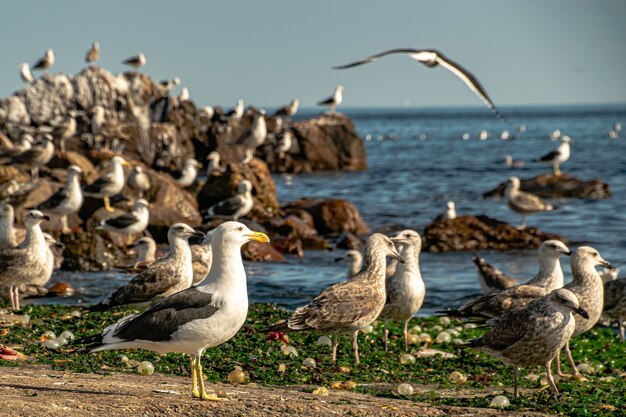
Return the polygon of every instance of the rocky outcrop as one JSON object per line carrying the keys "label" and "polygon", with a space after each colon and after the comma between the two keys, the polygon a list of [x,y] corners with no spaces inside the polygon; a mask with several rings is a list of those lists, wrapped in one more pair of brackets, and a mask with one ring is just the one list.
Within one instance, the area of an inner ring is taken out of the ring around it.
{"label": "rocky outcrop", "polygon": [[461,216],[451,220],[440,221],[432,223],[426,226],[423,235],[424,246],[423,250],[429,252],[472,251],[491,249],[498,250],[537,248],[544,240],[557,239],[566,242],[562,237],[554,234],[545,233],[536,228],[531,227],[520,229],[495,219],[482,215],[480,216]]}
{"label": "rocky outcrop", "polygon": [[[609,185],[598,179],[586,180],[582,180],[568,174],[562,174],[558,176],[551,174],[546,174],[526,179],[521,179],[521,191],[529,192],[543,198],[552,198],[556,199],[563,198],[600,199],[611,197],[611,191]],[[502,183],[492,190],[483,194],[484,198],[495,197],[503,197],[506,186],[506,183]]]}
{"label": "rocky outcrop", "polygon": [[358,211],[354,205],[346,200],[330,199],[326,200],[312,199],[303,199],[283,206],[283,210],[288,213],[303,210],[307,212],[312,216],[315,228],[321,235],[338,235],[345,232],[357,234],[366,234],[370,231],[368,227],[362,219]]}

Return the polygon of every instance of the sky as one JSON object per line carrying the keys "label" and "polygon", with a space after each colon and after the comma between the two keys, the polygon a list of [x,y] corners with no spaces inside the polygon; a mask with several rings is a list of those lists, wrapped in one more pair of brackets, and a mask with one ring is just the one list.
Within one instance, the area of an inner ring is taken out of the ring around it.
{"label": "sky", "polygon": [[56,63],[52,70],[75,74],[84,67],[84,54],[94,39],[100,41],[102,57],[100,65],[116,73],[125,70],[120,61],[141,51],[148,59],[143,71],[157,80],[179,76],[197,104],[231,106],[241,97],[249,104],[271,107],[285,104],[297,96],[307,108],[331,94],[338,83],[345,87],[344,106],[480,107],[483,103],[453,74],[441,68],[429,69],[405,56],[390,57],[362,67],[338,72],[330,68],[394,47],[435,48],[464,65],[478,77],[497,105],[602,104],[626,103],[626,1],[534,0],[445,0],[423,1],[338,0],[214,1],[45,1],[23,0],[3,3],[0,24],[3,43],[0,64],[0,98],[22,88],[17,66],[22,62],[34,63],[48,47],[55,49]]}

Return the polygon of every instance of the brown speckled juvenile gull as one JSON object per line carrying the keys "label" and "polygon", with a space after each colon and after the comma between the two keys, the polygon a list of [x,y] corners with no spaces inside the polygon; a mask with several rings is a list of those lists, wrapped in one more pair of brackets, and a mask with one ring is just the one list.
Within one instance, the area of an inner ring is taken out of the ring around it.
{"label": "brown speckled juvenile gull", "polygon": [[564,279],[559,258],[565,255],[572,254],[567,246],[558,240],[549,240],[542,243],[539,248],[539,272],[535,277],[526,283],[511,287],[498,293],[483,296],[464,305],[452,314],[468,317],[483,317],[487,318],[498,316],[507,310],[525,305],[534,299],[545,296],[553,290],[564,286]]}
{"label": "brown speckled juvenile gull", "polygon": [[386,303],[379,317],[380,320],[384,320],[384,341],[385,351],[388,347],[388,321],[403,321],[404,327],[404,348],[408,351],[408,323],[421,307],[425,297],[426,289],[421,274],[419,263],[419,256],[422,244],[420,235],[412,230],[405,230],[400,232],[392,239],[400,254],[406,262],[397,266],[394,275],[386,278],[386,290],[387,296]]}
{"label": "brown speckled juvenile gull", "polygon": [[519,284],[515,279],[507,275],[497,268],[488,263],[485,259],[474,255],[472,259],[478,270],[478,279],[485,295],[496,293]]}
{"label": "brown speckled juvenile gull", "polygon": [[546,369],[548,381],[554,392],[559,393],[551,372],[551,362],[560,350],[566,343],[574,332],[575,322],[572,312],[576,312],[583,317],[588,317],[587,312],[580,306],[576,296],[571,292],[565,289],[556,289],[547,295],[531,302],[523,308],[510,310],[503,315],[492,319],[486,322],[492,329],[481,338],[472,340],[466,345],[480,350],[501,360],[505,363],[514,367],[514,389],[513,398],[517,397],[518,391],[518,367],[523,366],[543,365]]}
{"label": "brown speckled juvenile gull", "polygon": [[[591,247],[586,246],[582,246],[575,251],[570,260],[570,263],[573,275],[573,280],[564,287],[576,295],[580,303],[581,308],[585,309],[589,316],[585,318],[577,317],[575,321],[575,327],[572,337],[582,334],[591,329],[599,320],[603,311],[604,287],[602,280],[594,267],[601,265],[607,267],[611,267],[610,263],[602,258],[597,250]],[[565,345],[565,350],[570,364],[573,369],[574,377],[580,379],[581,375],[576,366],[571,354],[568,341]],[[557,355],[557,363],[556,368],[558,376],[564,376],[560,367],[560,355]]]}
{"label": "brown speckled juvenile gull", "polygon": [[[364,251],[364,266],[360,273],[351,280],[334,284],[328,287],[315,297],[308,305],[298,308],[286,323],[276,325],[263,330],[285,332],[309,330],[314,330],[337,335],[352,334],[355,363],[360,364],[358,349],[358,332],[377,318],[382,310],[386,301],[385,278],[386,256],[392,256],[404,262],[389,238],[376,232],[368,238]],[[336,361],[338,338],[333,338],[332,361]]]}
{"label": "brown speckled juvenile gull", "polygon": [[505,193],[506,202],[510,209],[522,215],[522,221],[519,227],[524,228],[526,224],[525,216],[531,214],[532,214],[544,211],[549,211],[553,210],[553,206],[545,202],[541,199],[533,194],[521,191],[520,188],[520,182],[519,177],[511,176],[507,182]]}
{"label": "brown speckled juvenile gull", "polygon": [[163,298],[190,287],[193,280],[193,274],[190,248],[187,240],[192,236],[204,237],[203,233],[196,231],[184,223],[177,223],[170,227],[168,234],[168,239],[170,247],[168,254],[156,261],[133,278],[125,285],[117,290],[108,298],[101,303],[90,308],[91,311],[103,311],[119,305],[148,303]]}
{"label": "brown speckled juvenile gull", "polygon": [[618,321],[620,339],[623,343],[625,339],[624,330],[624,321],[626,321],[626,278],[621,278],[619,279],[611,280],[604,283],[604,307],[603,316],[612,321]]}

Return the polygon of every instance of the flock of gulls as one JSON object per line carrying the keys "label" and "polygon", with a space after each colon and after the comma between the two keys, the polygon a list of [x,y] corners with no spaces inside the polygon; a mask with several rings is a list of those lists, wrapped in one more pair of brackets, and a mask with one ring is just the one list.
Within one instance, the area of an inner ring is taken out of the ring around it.
{"label": "flock of gulls", "polygon": [[[237,194],[209,208],[207,215],[224,215],[232,218],[205,235],[182,223],[172,225],[168,232],[169,251],[156,259],[156,243],[148,236],[133,242],[133,236],[143,233],[148,225],[150,204],[142,196],[150,187],[150,179],[140,166],[133,166],[126,177],[123,166],[131,165],[120,156],[113,156],[106,173],[90,184],[80,185],[81,168],[68,166],[66,186],[24,216],[25,235],[20,243],[16,235],[13,208],[5,203],[0,206],[0,285],[7,287],[12,310],[20,310],[20,285],[45,285],[52,273],[54,258],[50,248],[56,242],[43,233],[40,224],[52,215],[60,218],[63,234],[70,231],[66,217],[80,210],[84,195],[101,199],[107,211],[113,211],[110,201],[126,184],[141,193],[130,212],[103,220],[96,227],[125,235],[138,254],[132,279],[89,311],[100,311],[122,306],[143,309],[142,313],[125,316],[99,333],[76,341],[81,351],[90,352],[118,349],[145,349],[161,353],[177,352],[191,355],[192,396],[206,400],[224,400],[205,391],[201,362],[204,350],[229,341],[243,326],[248,310],[246,275],[241,256],[241,246],[250,241],[270,242],[265,234],[253,231],[238,221],[249,213],[253,205],[251,183],[245,179],[238,184]],[[550,366],[556,358],[556,374],[563,375],[559,355],[564,350],[574,375],[580,377],[569,348],[570,339],[588,331],[603,317],[618,321],[622,340],[624,336],[623,322],[626,318],[626,280],[611,280],[605,284],[596,266],[612,267],[594,248],[583,246],[572,251],[562,241],[550,240],[542,243],[538,250],[539,266],[537,275],[522,283],[508,277],[481,258],[474,258],[485,294],[454,310],[445,310],[446,315],[483,320],[490,330],[481,338],[469,341],[465,346],[483,351],[512,366],[514,371],[514,397],[518,392],[518,367],[544,365],[552,390],[558,392]],[[326,287],[306,305],[299,308],[285,321],[266,327],[265,332],[293,332],[312,331],[332,335],[332,360],[336,361],[339,336],[351,336],[355,365],[360,363],[358,334],[376,320],[384,321],[384,349],[389,345],[388,322],[402,322],[404,346],[408,350],[408,323],[420,309],[426,295],[426,286],[420,271],[421,237],[415,230],[404,230],[390,237],[376,232],[369,236],[362,251],[347,251],[347,280]],[[392,49],[337,68],[353,68],[393,54],[407,55],[428,67],[443,67],[457,76],[500,118],[500,113],[479,81],[470,71],[437,50]],[[55,150],[50,135],[44,135],[36,142],[25,138],[19,149],[0,156],[0,164],[29,166],[35,179],[38,169],[47,164]],[[522,228],[526,215],[554,209],[538,197],[520,190],[520,178],[510,177],[505,194],[507,205],[522,216]],[[251,129],[237,142],[246,149],[241,164],[248,163],[267,135],[264,111],[255,114]],[[559,167],[569,159],[571,139],[561,135],[558,148],[538,160],[554,165],[554,175],[560,175]],[[202,164],[193,159],[186,162],[176,181],[184,188],[193,183]],[[333,95],[319,102],[333,113],[343,100],[343,86],[337,86]],[[54,65],[54,53],[50,48],[31,69],[44,71]],[[573,281],[565,285],[560,258],[569,255]],[[275,115],[291,117],[298,111],[299,101],[295,98],[290,104],[278,110]],[[241,99],[225,117],[235,122],[243,116],[244,103]],[[91,64],[100,58],[100,45],[95,41],[84,58]],[[146,56],[139,54],[123,62],[137,70],[146,64]],[[34,81],[29,65],[20,64],[20,74],[25,83]],[[442,219],[449,220],[456,218],[455,202],[448,202]],[[219,154],[211,154],[207,175],[220,168]],[[65,130],[75,129],[70,121]],[[163,85],[178,85],[178,80]],[[192,238],[200,243],[190,245]],[[63,137],[69,133],[55,132]]]}

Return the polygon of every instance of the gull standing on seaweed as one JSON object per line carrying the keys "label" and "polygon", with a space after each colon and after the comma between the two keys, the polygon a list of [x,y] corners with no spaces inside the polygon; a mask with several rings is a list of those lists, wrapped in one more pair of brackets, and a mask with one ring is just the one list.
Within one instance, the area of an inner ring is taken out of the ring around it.
{"label": "gull standing on seaweed", "polygon": [[74,343],[89,344],[80,351],[95,352],[114,349],[147,349],[161,354],[175,352],[191,355],[192,396],[205,400],[218,401],[225,399],[206,393],[201,363],[202,355],[206,348],[217,346],[231,339],[243,325],[247,315],[248,305],[246,275],[241,256],[241,246],[251,240],[262,242],[269,242],[269,238],[263,233],[250,231],[245,225],[235,222],[226,222],[216,229],[213,236],[214,255],[216,260],[213,264],[204,285],[187,289],[162,300],[139,315],[129,315],[107,328],[100,334],[79,340]]}
{"label": "gull standing on seaweed", "polygon": [[110,212],[116,211],[110,206],[110,198],[120,193],[124,187],[125,179],[123,166],[130,166],[130,164],[121,157],[116,155],[109,162],[110,165],[109,170],[104,176],[100,177],[91,184],[83,188],[83,193],[88,196],[96,198],[103,198],[105,209]]}
{"label": "gull standing on seaweed", "polygon": [[475,255],[472,259],[478,270],[478,279],[485,295],[497,293],[519,284],[515,279],[505,274],[500,270],[487,263],[486,260]]}
{"label": "gull standing on seaweed", "polygon": [[312,330],[337,335],[333,338],[332,349],[332,362],[336,361],[338,341],[338,335],[352,334],[355,365],[359,365],[358,334],[361,329],[370,324],[380,315],[386,301],[385,282],[386,256],[391,256],[403,263],[403,259],[395,248],[391,239],[379,233],[375,233],[370,236],[365,245],[364,254],[364,265],[360,273],[350,280],[331,285],[318,294],[309,304],[296,310],[286,323],[281,323],[262,330],[268,332],[286,332]]}
{"label": "gull standing on seaweed", "polygon": [[520,178],[513,176],[509,178],[505,191],[505,197],[508,207],[512,210],[520,214],[521,214],[522,220],[519,227],[524,229],[526,226],[526,216],[532,214],[545,211],[553,211],[553,206],[545,202],[540,198],[533,194],[521,191],[520,188]]}
{"label": "gull standing on seaweed", "polygon": [[331,96],[318,102],[317,105],[322,106],[328,106],[331,113],[335,113],[335,108],[342,104],[343,100],[343,96],[344,86],[338,85],[335,89],[334,94]]}
{"label": "gull standing on seaweed", "polygon": [[222,215],[231,217],[236,220],[247,215],[252,210],[254,203],[252,195],[252,185],[250,181],[246,180],[242,180],[238,185],[237,190],[237,195],[234,196],[220,202],[210,207],[207,212],[209,216]]}
{"label": "gull standing on seaweed", "polygon": [[54,65],[55,59],[54,51],[51,49],[47,49],[45,52],[44,56],[37,61],[33,66],[32,69],[35,70],[45,70],[49,68]]}
{"label": "gull standing on seaweed", "polygon": [[199,169],[202,168],[202,164],[196,160],[192,158],[185,161],[182,171],[174,173],[175,180],[180,186],[184,187],[188,187],[192,185],[196,179]]}
{"label": "gull standing on seaweed", "polygon": [[570,157],[570,148],[571,138],[565,135],[560,137],[561,143],[557,149],[545,155],[538,159],[539,162],[544,162],[553,164],[554,175],[557,176],[561,175],[561,172],[559,168],[559,165],[567,161]]}
{"label": "gull standing on seaweed", "polygon": [[497,117],[501,117],[500,113],[477,78],[468,70],[456,62],[447,57],[439,51],[434,49],[413,49],[408,48],[404,49],[391,49],[352,63],[332,68],[337,69],[345,69],[354,67],[369,63],[388,55],[397,54],[407,55],[411,58],[418,61],[428,67],[433,68],[440,66],[450,71],[459,78],[495,113]]}
{"label": "gull standing on seaweed", "polygon": [[71,230],[68,225],[67,216],[78,212],[83,204],[83,197],[80,184],[80,176],[83,172],[78,166],[70,165],[67,169],[67,177],[65,187],[54,194],[47,200],[37,206],[36,209],[40,210],[46,213],[60,216],[63,234],[69,234]]}
{"label": "gull standing on seaweed", "polygon": [[203,233],[196,231],[184,223],[177,223],[170,227],[168,232],[169,252],[163,257],[157,260],[102,302],[91,307],[89,311],[104,311],[116,306],[131,304],[142,304],[150,303],[178,292],[190,287],[193,280],[192,262],[188,239],[193,236],[198,237],[204,237]]}
{"label": "gull standing on seaweed", "polygon": [[31,72],[30,67],[28,63],[21,63],[19,66],[20,73],[20,77],[22,81],[29,84],[34,82],[34,78]]}
{"label": "gull standing on seaweed", "polygon": [[513,398],[517,398],[518,392],[519,367],[542,365],[546,368],[548,382],[554,393],[559,394],[551,370],[552,361],[574,332],[575,324],[574,312],[584,318],[589,318],[588,314],[580,304],[575,294],[563,288],[553,291],[541,298],[533,301],[523,308],[511,310],[500,316],[487,321],[487,325],[491,328],[489,332],[480,338],[469,341],[465,346],[475,348],[499,359],[505,363],[514,367],[514,387]]}
{"label": "gull standing on seaweed", "polygon": [[127,243],[128,245],[132,243],[133,234],[142,234],[147,227],[149,222],[149,210],[150,204],[144,199],[140,198],[135,203],[132,212],[111,218],[102,220],[96,229],[108,230],[127,235]]}
{"label": "gull standing on seaweed", "polygon": [[423,303],[426,291],[419,265],[419,256],[421,251],[422,243],[420,235],[412,230],[405,230],[398,233],[392,240],[405,262],[397,266],[394,276],[386,278],[386,303],[378,318],[384,321],[384,344],[385,352],[388,348],[388,321],[403,321],[404,350],[408,350],[408,323],[421,307]]}
{"label": "gull standing on seaweed", "polygon": [[149,176],[146,174],[141,166],[133,166],[133,167],[128,176],[127,181],[127,185],[131,188],[139,192],[139,197],[142,198],[144,193],[150,189],[151,185]]}
{"label": "gull standing on seaweed", "polygon": [[100,49],[99,42],[95,41],[94,40],[91,47],[87,52],[85,56],[85,61],[90,64],[96,62],[100,59]]}
{"label": "gull standing on seaweed", "polygon": [[243,145],[245,154],[242,164],[247,164],[254,158],[255,150],[264,143],[267,136],[267,128],[265,118],[265,110],[261,110],[255,115],[250,129],[245,132],[238,140],[238,144]]}

